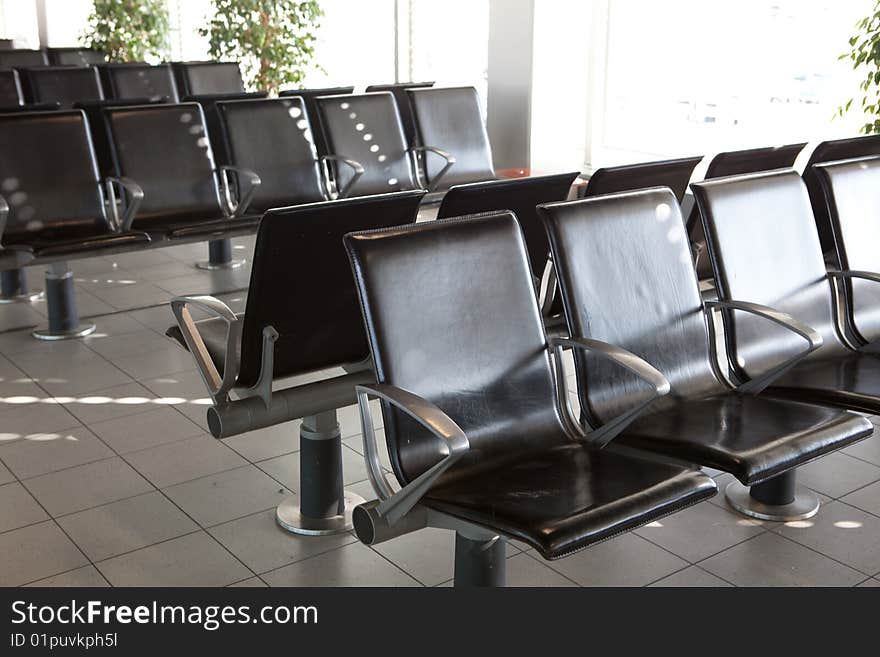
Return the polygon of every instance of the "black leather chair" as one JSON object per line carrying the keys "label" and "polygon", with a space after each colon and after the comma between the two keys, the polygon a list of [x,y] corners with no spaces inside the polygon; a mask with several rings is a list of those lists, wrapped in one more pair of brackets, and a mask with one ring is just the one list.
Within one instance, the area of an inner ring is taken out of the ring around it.
{"label": "black leather chair", "polygon": [[412,89],[429,88],[434,86],[434,81],[427,82],[408,82],[389,84],[379,84],[367,86],[365,90],[366,93],[380,92],[390,92],[395,98],[401,118],[408,146],[412,149],[418,145],[416,133],[415,118],[409,97],[406,93],[406,89]]}
{"label": "black leather chair", "polygon": [[21,87],[19,75],[17,71],[13,69],[0,70],[0,108],[12,108],[20,106],[24,103],[24,99]]}
{"label": "black leather chair", "polygon": [[[558,559],[712,496],[716,485],[705,475],[687,467],[658,463],[599,449],[621,422],[619,418],[603,431],[584,433],[563,409],[558,377],[566,378],[551,366],[551,348],[568,342],[546,339],[533,287],[522,231],[512,213],[504,212],[346,236],[346,240],[357,284],[379,385],[358,387],[369,476],[379,499],[357,507],[353,520],[358,537],[369,545],[428,524],[456,530],[455,585],[503,585],[504,539],[523,540],[547,559]],[[656,370],[626,352],[602,343],[580,341],[580,345],[644,375],[658,396],[668,391],[668,383]],[[400,491],[389,484],[379,462],[367,395],[381,399],[387,448]],[[480,314],[461,311],[479,307]]]}
{"label": "black leather chair", "polygon": [[109,99],[126,100],[148,99],[174,103],[178,102],[179,96],[170,64],[151,65],[143,63],[116,63],[103,65],[98,67],[106,95]]}
{"label": "black leather chair", "polygon": [[295,96],[275,99],[223,101],[216,104],[223,149],[228,158],[225,163],[253,171],[260,177],[261,183],[251,201],[250,208],[255,212],[264,212],[272,208],[326,200],[325,188],[303,100]]}
{"label": "black leather chair", "polygon": [[[213,268],[239,266],[231,258],[230,236],[252,233],[259,225],[260,215],[245,214],[250,197],[259,185],[259,178],[255,174],[227,166],[215,167],[209,138],[206,133],[201,107],[195,103],[180,103],[103,108],[116,176],[131,181],[142,190],[143,200],[133,222],[134,229],[149,232],[154,239],[196,241],[211,240],[211,259],[204,267]],[[229,174],[236,177],[242,195],[234,200],[229,183]]]}
{"label": "black leather chair", "polygon": [[350,95],[354,90],[354,86],[342,86],[340,87],[284,90],[279,93],[280,97],[298,96],[304,101],[307,117],[310,123],[316,149],[319,156],[330,155],[327,144],[324,127],[321,122],[321,115],[317,107],[316,98],[323,96]]}
{"label": "black leather chair", "polygon": [[72,108],[75,103],[103,100],[104,96],[98,71],[95,67],[61,66],[48,66],[44,67],[22,69],[23,83],[27,99],[31,103],[54,103],[63,108]]}
{"label": "black leather chair", "polygon": [[444,191],[453,185],[497,179],[489,139],[483,120],[479,96],[473,87],[406,89],[414,115],[417,132],[418,146],[423,149],[421,153],[425,177],[424,185],[432,191]]}
{"label": "black leather chair", "polygon": [[198,95],[211,95],[231,93],[241,93],[245,91],[238,62],[224,62],[203,61],[199,62],[172,62],[173,69],[179,95],[183,97]]}
{"label": "black leather chair", "polygon": [[[541,203],[565,200],[579,172],[472,183],[454,186],[445,193],[437,215],[437,219],[494,211],[511,210],[518,219],[524,234],[531,268],[539,291],[544,273],[547,268],[550,250],[543,224],[537,213],[536,206]],[[556,293],[555,273],[552,273],[547,283],[546,290],[542,303],[542,312],[547,330],[555,333],[557,328],[564,327],[564,319],[560,314],[562,310],[561,301]]]}
{"label": "black leather chair", "polygon": [[26,68],[44,66],[48,66],[50,63],[45,50],[17,49],[0,50],[0,68]]}
{"label": "black leather chair", "polygon": [[[736,390],[721,375],[705,311],[720,307],[734,308],[721,302],[702,302],[690,255],[687,235],[676,198],[668,188],[655,188],[539,207],[545,218],[571,335],[616,343],[652,364],[670,380],[672,394],[656,402],[615,440],[616,445],[723,470],[737,477],[725,491],[731,506],[748,515],[770,520],[790,520],[809,517],[818,510],[819,500],[809,490],[795,486],[795,467],[871,435],[872,423],[858,415],[821,406],[756,396],[788,353],[774,344],[760,350],[768,364],[749,371],[753,378]],[[578,350],[574,353],[583,421],[594,426],[637,405],[643,396],[637,380]],[[795,342],[815,344],[820,340],[813,330],[780,311],[755,304],[734,305],[756,323],[774,324]],[[765,220],[766,215],[750,210],[751,216]],[[740,209],[749,208],[750,199],[743,199]]]}
{"label": "black leather chair", "polygon": [[[807,144],[797,143],[776,147],[769,147],[723,152],[716,154],[708,165],[704,178],[709,179],[791,167],[799,154]],[[697,206],[693,205],[687,221],[688,233],[697,255],[696,262],[699,279],[710,279],[712,275],[711,263],[705,253],[705,238]]]}
{"label": "black leather chair", "polygon": [[[215,404],[208,412],[208,425],[217,438],[303,417],[300,439],[300,498],[285,498],[276,511],[280,526],[297,533],[335,533],[351,529],[351,508],[364,500],[351,493],[342,493],[341,437],[334,409],[354,403],[354,382],[374,380],[368,364],[368,348],[351,271],[341,238],[350,230],[367,230],[415,222],[422,193],[417,191],[274,209],[265,214],[257,236],[245,314],[236,316],[223,302],[210,297],[181,297],[171,302],[178,324],[167,332],[190,350]],[[307,384],[272,390],[272,379],[281,379],[343,365],[350,374],[322,379],[312,375]],[[193,323],[191,308],[206,311],[213,317]],[[231,401],[227,394],[234,389],[238,399]]]}
{"label": "black leather chair", "polygon": [[[94,324],[80,324],[75,305],[73,279],[66,261],[80,257],[107,255],[147,245],[151,241],[145,233],[131,230],[131,211],[121,217],[113,200],[124,183],[118,180],[106,181],[106,187],[99,179],[89,131],[83,111],[64,111],[9,114],[0,116],[0,152],[16,155],[0,158],[0,180],[4,181],[3,190],[10,209],[2,244],[30,247],[39,263],[50,264],[46,278],[49,319],[49,329],[35,331],[35,336],[46,339],[59,339],[86,335],[94,330]],[[136,207],[136,199],[130,197],[129,209]]]}
{"label": "black leather chair", "polygon": [[212,145],[213,153],[217,163],[221,165],[229,164],[229,156],[226,150],[219,117],[217,110],[217,103],[222,101],[231,100],[261,99],[267,97],[267,92],[238,92],[234,93],[210,94],[187,96],[183,98],[183,102],[196,102],[201,106],[205,119],[206,128]]}
{"label": "black leather chair", "polygon": [[824,197],[818,177],[813,166],[819,163],[876,155],[880,155],[880,133],[858,137],[820,142],[812,152],[803,170],[802,175],[807,188],[815,219],[823,252],[830,255],[834,248],[834,241]]}
{"label": "black leather chair", "polygon": [[670,188],[679,204],[683,201],[691,175],[703,157],[689,157],[684,158],[599,168],[590,176],[585,191],[585,197],[591,197],[613,193],[623,192],[662,186]]}
{"label": "black leather chair", "polygon": [[[776,365],[782,353],[792,364],[768,386],[766,394],[880,414],[880,359],[863,349],[856,351],[842,338],[843,329],[838,320],[839,301],[833,293],[832,282],[845,281],[854,275],[827,270],[804,183],[794,170],[706,181],[693,186],[708,238],[709,253],[716,276],[719,299],[772,304],[813,328],[822,337],[819,349],[805,349],[802,338],[765,330],[737,316],[723,316],[731,370],[737,378],[752,376],[756,370]],[[858,207],[857,222],[875,221],[871,214],[873,188],[844,192],[855,195],[848,208]],[[862,315],[862,325],[867,332],[869,325]],[[843,199],[843,190],[834,200]]]}
{"label": "black leather chair", "polygon": [[420,189],[414,173],[411,152],[407,147],[400,118],[394,98],[389,92],[357,95],[323,96],[316,99],[330,154],[322,156],[323,162],[329,162],[339,198]]}
{"label": "black leather chair", "polygon": [[877,320],[880,307],[880,262],[876,248],[880,232],[880,157],[874,156],[816,164],[814,168],[825,198],[834,244],[832,270],[836,289],[845,301],[843,316],[846,336],[850,344],[865,352],[878,353],[878,341],[880,337],[880,325]]}
{"label": "black leather chair", "polygon": [[4,233],[9,213],[9,205],[4,197],[0,195],[0,277],[2,277],[2,295],[0,299],[6,300],[13,296],[18,290],[7,290],[8,275],[18,271],[33,260],[33,253],[31,248],[26,246],[5,246],[4,241]]}
{"label": "black leather chair", "polygon": [[47,48],[47,54],[50,64],[54,66],[89,66],[98,65],[106,63],[107,59],[106,53],[100,50],[83,48],[69,47],[65,48]]}

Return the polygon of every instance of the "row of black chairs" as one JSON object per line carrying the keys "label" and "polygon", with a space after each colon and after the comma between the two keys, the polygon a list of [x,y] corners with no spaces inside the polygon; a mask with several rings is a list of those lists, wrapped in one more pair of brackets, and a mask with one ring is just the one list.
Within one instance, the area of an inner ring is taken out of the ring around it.
{"label": "row of black chairs", "polygon": [[73,47],[54,47],[38,49],[23,49],[13,47],[11,41],[7,42],[6,47],[1,47],[4,40],[0,39],[0,68],[19,68],[43,66],[86,66],[106,63],[106,54],[101,50]]}
{"label": "row of black chairs", "polygon": [[0,56],[0,106],[9,110],[18,106],[55,106],[68,109],[78,103],[108,99],[122,100],[147,99],[152,101],[175,102],[184,97],[207,94],[241,93],[245,91],[238,62],[173,62],[168,64],[122,63],[117,64],[40,66],[36,67],[4,67]]}
{"label": "row of black chairs", "polygon": [[[314,387],[307,399],[271,390],[271,381],[332,366],[371,370],[357,391],[363,425],[367,466],[377,499],[357,505],[353,514],[357,536],[370,545],[430,525],[456,530],[456,584],[502,584],[504,543],[499,537],[524,541],[549,560],[561,557],[710,497],[716,485],[695,466],[717,467],[738,479],[726,489],[729,502],[746,515],[773,520],[807,518],[818,510],[818,499],[794,483],[796,467],[872,435],[872,424],[850,411],[880,413],[880,361],[877,357],[880,263],[871,242],[880,229],[868,210],[880,210],[880,157],[815,166],[831,224],[837,268],[827,271],[804,180],[792,169],[711,179],[693,185],[717,283],[718,299],[703,301],[676,195],[665,187],[545,204],[535,208],[561,284],[566,335],[548,335],[542,322],[524,222],[506,210],[413,225],[422,192],[404,192],[269,211],[260,224],[246,310],[237,316],[215,298],[182,298],[172,302],[180,325],[169,332],[194,352],[215,404],[209,411],[209,427],[218,438],[287,418],[297,405],[315,412]],[[368,398],[380,399],[388,461],[398,483],[387,482]],[[573,350],[581,414],[575,417],[568,405],[563,350]],[[206,309],[217,318],[193,322],[187,307]],[[484,187],[515,186],[529,181],[488,182]],[[716,330],[726,348],[717,354]]]}
{"label": "row of black chairs", "polygon": [[[277,99],[209,100],[220,157],[216,163],[202,108],[198,103],[128,105],[113,103],[91,103],[78,110],[0,113],[0,151],[15,155],[0,161],[0,179],[9,209],[5,230],[0,235],[0,269],[18,269],[25,264],[51,264],[84,257],[194,241],[211,241],[212,262],[220,265],[231,260],[230,237],[255,231],[264,210],[352,194],[368,194],[424,187],[413,171],[413,151],[408,149],[393,95],[389,91],[366,94],[314,98],[319,110],[328,114],[327,142],[342,153],[354,151],[375,160],[368,168],[344,156],[317,157],[304,99],[292,96]],[[443,112],[455,112],[464,99],[464,112],[459,111],[457,124],[472,122],[482,129],[484,152],[476,178],[495,177],[474,89],[420,89],[431,96],[416,106],[436,104],[446,109],[432,114],[442,122]],[[72,281],[51,273],[46,288],[63,285],[67,292],[50,295],[50,332],[41,336],[71,336],[93,327],[80,327],[71,297],[63,305],[52,301],[72,295]],[[465,157],[458,162],[464,169],[470,161]],[[361,112],[359,120],[349,118],[354,111]],[[347,168],[333,167],[342,160]],[[443,143],[456,151],[456,143]],[[335,173],[325,177],[324,167]]]}

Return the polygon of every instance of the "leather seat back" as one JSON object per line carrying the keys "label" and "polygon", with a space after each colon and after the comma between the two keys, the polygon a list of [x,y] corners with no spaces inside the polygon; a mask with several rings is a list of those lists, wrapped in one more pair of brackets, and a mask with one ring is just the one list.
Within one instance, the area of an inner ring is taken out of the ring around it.
{"label": "leather seat back", "polygon": [[18,72],[12,68],[7,70],[0,70],[0,107],[12,107],[21,105],[24,101]]}
{"label": "leather seat back", "polygon": [[174,71],[178,92],[181,96],[204,95],[245,92],[245,90],[238,62],[225,62],[201,61],[199,62],[173,62],[172,67]]}
{"label": "leather seat back", "polygon": [[104,198],[101,190],[90,135],[84,114],[80,111],[60,111],[56,112],[28,112],[0,115],[0,175],[0,192],[8,201],[10,209],[4,240],[7,245],[83,238],[109,232],[110,226],[104,214]]}
{"label": "leather seat back", "polygon": [[703,157],[684,158],[600,168],[590,176],[585,193],[586,197],[663,186],[671,188],[679,204],[683,201],[691,175]]}
{"label": "leather seat back", "polygon": [[[654,188],[538,207],[546,225],[571,335],[603,340],[631,351],[661,371],[671,384],[671,397],[697,398],[727,390],[717,377],[710,350],[709,337],[696,275],[693,269],[685,227],[676,198],[669,188]],[[613,364],[580,351],[574,351],[581,403],[591,421],[606,421],[644,398],[646,388],[636,376]]]}
{"label": "leather seat back", "polygon": [[107,96],[114,99],[139,99],[144,98],[176,103],[179,98],[172,70],[169,64],[152,65],[141,63],[129,63],[127,64],[109,64],[99,67]]}
{"label": "leather seat back", "polygon": [[343,236],[350,231],[369,230],[415,222],[422,192],[401,193],[305,205],[271,210],[262,219],[257,237],[243,328],[239,382],[243,385],[253,385],[259,376],[263,329],[270,324],[280,334],[275,346],[274,377],[278,378],[365,360],[368,356],[368,348],[351,270],[343,245]]}
{"label": "leather seat back", "polygon": [[[316,100],[326,134],[328,147],[331,153],[355,160],[364,167],[365,172],[348,195],[363,195],[417,189],[401,121],[394,98],[389,92],[369,94],[320,97]],[[338,190],[344,188],[352,178],[352,169],[343,163],[333,167]]]}
{"label": "leather seat back", "polygon": [[[443,177],[438,189],[443,190],[458,184],[496,179],[489,137],[483,120],[479,97],[475,88],[471,87],[410,89],[405,92],[409,97],[415,118],[418,140],[421,145],[439,148],[455,157],[456,162]],[[427,154],[424,159],[427,182],[431,183],[446,163],[444,159],[434,154]]]}
{"label": "leather seat back", "polygon": [[351,95],[354,90],[354,86],[342,86],[340,87],[286,90],[279,93],[280,97],[298,96],[303,100],[307,117],[310,123],[316,149],[319,156],[330,154],[327,144],[326,133],[321,120],[321,114],[318,109],[316,99],[323,96]]}
{"label": "leather seat back", "polygon": [[[856,270],[880,273],[880,255],[876,246],[880,243],[880,156],[817,164],[814,170],[823,189],[835,244],[836,268],[844,270]],[[850,310],[847,317],[852,319],[852,326],[867,343],[880,339],[880,284],[865,280],[850,279],[843,287]]]}
{"label": "leather seat back", "polygon": [[71,108],[75,103],[102,100],[104,95],[97,69],[92,66],[88,67],[66,66],[48,66],[24,70],[25,85],[32,103],[56,103],[63,108]]}
{"label": "leather seat back", "polygon": [[823,253],[828,253],[834,250],[834,239],[822,189],[813,165],[820,163],[876,155],[880,155],[880,134],[873,134],[858,137],[820,142],[812,152],[804,168],[802,175],[807,188],[814,215]]}
{"label": "leather seat back", "polygon": [[272,208],[324,200],[323,186],[312,134],[302,98],[294,97],[272,99],[218,102],[217,109],[225,148],[230,164],[257,172],[262,182],[250,204],[254,211],[264,211]]}
{"label": "leather seat back", "polygon": [[227,165],[231,163],[226,147],[226,143],[221,126],[221,122],[217,107],[218,103],[224,101],[262,99],[268,96],[267,92],[238,92],[232,93],[197,95],[184,97],[182,102],[195,102],[201,106],[209,139],[211,140],[212,148],[216,165]]}
{"label": "leather seat back", "polygon": [[47,55],[52,66],[78,66],[80,67],[104,64],[107,60],[106,53],[100,50],[94,49],[71,47],[65,47],[63,48],[47,48]]}
{"label": "leather seat back", "polygon": [[493,211],[510,210],[516,215],[523,231],[533,273],[538,277],[542,276],[549,256],[549,246],[545,229],[535,207],[541,203],[565,200],[578,171],[570,173],[482,182],[459,185],[452,188],[445,194],[437,215],[438,219]]}
{"label": "leather seat back", "polygon": [[[404,388],[434,403],[464,430],[470,440],[470,450],[454,468],[457,474],[473,473],[482,466],[499,464],[497,460],[547,448],[567,440],[555,407],[555,390],[543,326],[534,291],[522,232],[512,212],[423,223],[411,227],[347,236],[346,241],[357,283],[378,381]],[[411,481],[441,458],[445,447],[407,416],[386,405],[383,409],[386,439],[395,473],[402,482]]]}
{"label": "leather seat back", "polygon": [[409,97],[406,93],[406,89],[416,89],[433,87],[434,81],[428,82],[409,82],[390,84],[380,84],[367,86],[365,90],[368,93],[386,91],[392,93],[396,101],[404,129],[404,133],[409,147],[415,147],[418,143],[416,132],[415,119],[411,103]]}
{"label": "leather seat back", "polygon": [[[716,179],[693,184],[692,188],[701,213],[719,298],[760,303],[785,312],[819,332],[823,339],[823,346],[809,358],[815,358],[848,353],[837,334],[831,287],[804,183],[793,169]],[[750,376],[759,374],[804,350],[805,340],[787,329],[770,324],[767,320],[742,312],[725,312],[725,329],[733,367]]]}
{"label": "leather seat back", "polygon": [[144,198],[133,224],[136,229],[147,230],[151,227],[169,223],[223,218],[219,190],[214,173],[214,164],[210,141],[207,136],[201,107],[195,103],[180,103],[103,108],[104,115],[111,145],[116,175],[130,178],[143,188]]}
{"label": "leather seat back", "polygon": [[23,68],[45,66],[49,66],[49,60],[45,50],[17,49],[10,50],[0,50],[0,68]]}
{"label": "leather seat back", "polygon": [[[791,167],[799,154],[807,144],[798,143],[776,147],[769,147],[723,152],[716,154],[708,165],[704,179],[709,179]],[[694,204],[687,222],[690,238],[693,243],[705,243],[705,237],[697,206]],[[703,255],[698,264],[698,275],[700,279],[712,278],[712,271],[708,256]]]}

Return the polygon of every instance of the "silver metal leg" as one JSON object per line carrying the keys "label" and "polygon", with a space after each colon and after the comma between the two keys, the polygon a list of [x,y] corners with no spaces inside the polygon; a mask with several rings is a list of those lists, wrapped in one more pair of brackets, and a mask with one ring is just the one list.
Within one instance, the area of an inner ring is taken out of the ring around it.
{"label": "silver metal leg", "polygon": [[818,511],[820,504],[818,497],[807,488],[796,484],[795,470],[791,470],[767,481],[749,488],[734,480],[726,487],[725,494],[728,504],[738,512],[749,517],[776,522],[787,522],[806,519],[815,515]]}
{"label": "silver metal leg", "polygon": [[80,322],[77,310],[73,274],[66,262],[51,264],[46,271],[45,285],[48,310],[48,328],[35,330],[31,333],[36,339],[51,341],[83,337],[92,333],[96,330],[96,324],[89,322]]}
{"label": "silver metal leg", "polygon": [[200,269],[209,270],[229,270],[236,269],[244,265],[246,261],[243,259],[234,259],[232,256],[232,247],[231,240],[227,239],[209,241],[209,260],[198,262],[195,266]]}
{"label": "silver metal leg", "polygon": [[362,497],[343,489],[341,435],[335,409],[303,418],[300,433],[300,495],[285,498],[276,509],[276,520],[281,527],[293,533],[309,535],[326,535],[343,533],[352,529],[352,510],[358,505],[366,502]]}
{"label": "silver metal leg", "polygon": [[504,587],[506,583],[506,553],[505,542],[501,537],[497,536],[488,540],[473,540],[456,531],[455,542],[455,555],[454,584],[455,588],[490,587]]}

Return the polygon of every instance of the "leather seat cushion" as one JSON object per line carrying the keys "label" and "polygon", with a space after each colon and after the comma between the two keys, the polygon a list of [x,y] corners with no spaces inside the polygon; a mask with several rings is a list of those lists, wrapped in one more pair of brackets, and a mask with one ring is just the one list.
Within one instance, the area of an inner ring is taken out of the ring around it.
{"label": "leather seat cushion", "polygon": [[433,488],[424,499],[424,503],[437,510],[486,527],[530,544],[547,559],[559,558],[652,521],[713,496],[716,491],[715,483],[703,473],[674,465],[660,464],[607,451],[597,451],[579,443],[567,443],[546,451],[530,455]]}
{"label": "leather seat cushion", "polygon": [[87,237],[80,239],[37,243],[33,245],[34,253],[37,258],[61,256],[73,256],[92,252],[97,253],[118,250],[125,250],[150,243],[151,239],[146,233],[135,231],[131,231],[124,233],[112,233]]}
{"label": "leather seat cushion", "polygon": [[845,411],[793,401],[735,394],[727,394],[696,400],[678,400],[673,405],[638,418],[616,441],[620,444],[719,469],[731,473],[745,485],[757,483],[871,435],[873,426],[866,418]]}
{"label": "leather seat cushion", "polygon": [[[225,366],[227,325],[225,321],[219,318],[209,318],[197,321],[196,325],[214,364],[219,372],[223,372]],[[179,326],[175,325],[166,329],[166,335],[180,343],[186,350],[188,348]],[[239,335],[239,341],[236,347],[236,362],[240,363],[241,357],[241,344]],[[243,319],[243,312],[236,315],[239,319]]]}
{"label": "leather seat cushion", "polygon": [[[767,389],[767,394],[793,399],[838,406],[873,414],[880,413],[880,357],[874,354],[854,352],[843,357],[824,359],[800,363],[775,382],[773,386]],[[869,345],[866,350],[873,349],[875,345]]]}
{"label": "leather seat cushion", "polygon": [[[247,215],[237,218],[225,218],[208,221],[171,223],[157,228],[158,231],[164,232],[169,239],[190,239],[198,237],[220,239],[231,235],[255,231],[259,226],[261,215]],[[151,230],[156,229],[151,225]]]}

